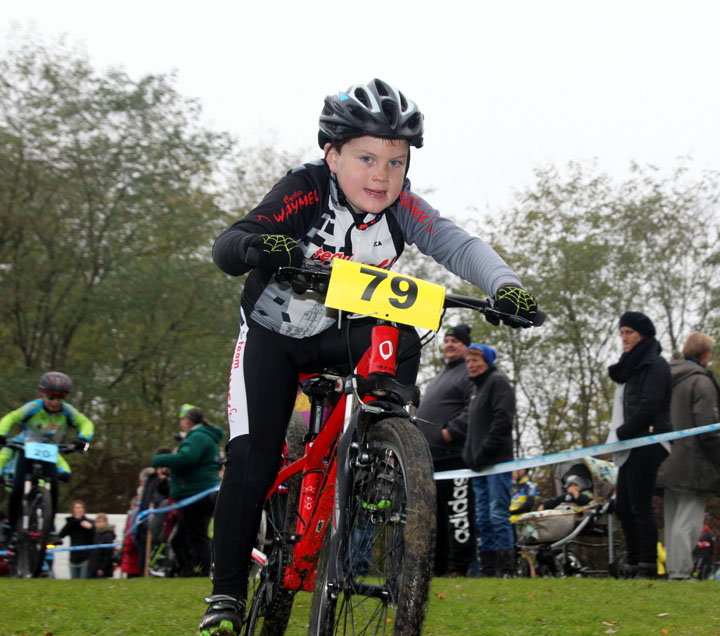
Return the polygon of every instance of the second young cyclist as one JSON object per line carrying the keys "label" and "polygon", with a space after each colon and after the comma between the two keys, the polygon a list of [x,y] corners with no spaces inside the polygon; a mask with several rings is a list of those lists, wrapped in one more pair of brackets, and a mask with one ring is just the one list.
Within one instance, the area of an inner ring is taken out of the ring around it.
{"label": "second young cyclist", "polygon": [[[50,444],[60,444],[69,427],[77,430],[77,436],[73,443],[79,450],[85,450],[94,435],[94,426],[91,420],[64,400],[72,390],[72,380],[65,374],[53,370],[42,375],[38,382],[39,398],[28,402],[19,408],[7,414],[0,419],[0,447],[5,446],[8,434],[15,425],[21,429],[19,439],[28,442],[40,442]],[[17,453],[15,459],[15,476],[13,488],[9,500],[7,526],[5,532],[7,541],[16,528],[21,511],[24,485],[24,478],[28,464],[22,453]],[[71,469],[62,456],[58,456],[58,464],[47,463],[46,473],[51,476],[51,496],[54,515],[57,511],[58,497],[58,471],[68,477]],[[9,448],[1,448],[0,453],[0,475],[10,459],[12,454]]]}

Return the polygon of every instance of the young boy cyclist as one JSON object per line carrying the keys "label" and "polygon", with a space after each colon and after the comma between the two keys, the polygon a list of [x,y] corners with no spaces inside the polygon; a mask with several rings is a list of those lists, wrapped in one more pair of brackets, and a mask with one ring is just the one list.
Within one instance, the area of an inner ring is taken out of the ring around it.
{"label": "young boy cyclist", "polygon": [[[224,273],[237,276],[250,272],[242,293],[240,331],[231,368],[228,411],[230,429],[226,469],[215,509],[213,594],[205,600],[210,604],[199,626],[202,636],[235,635],[240,631],[244,614],[249,561],[261,514],[262,503],[280,467],[285,431],[296,396],[298,373],[347,366],[347,330],[353,359],[358,361],[369,345],[373,320],[344,321],[339,329],[320,299],[312,294],[294,295],[291,289],[274,281],[273,274],[280,266],[300,266],[305,259],[328,264],[337,257],[390,269],[409,243],[453,272],[495,297],[499,310],[533,320],[539,315],[534,297],[522,289],[520,279],[492,248],[445,218],[412,191],[407,177],[411,147],[423,146],[423,116],[415,104],[391,86],[377,79],[327,97],[319,121],[319,143],[325,158],[294,169],[281,179],[251,213],[218,236],[213,249],[213,260]],[[420,357],[418,336],[413,328],[400,328],[398,381],[414,384]]]}
{"label": "young boy cyclist", "polygon": [[[68,428],[76,428],[79,436],[72,442],[80,450],[84,450],[94,435],[94,426],[91,420],[64,400],[72,390],[72,381],[66,374],[50,370],[41,377],[38,382],[39,398],[28,402],[19,408],[7,414],[0,419],[0,447],[5,446],[8,434],[15,425],[21,429],[19,439],[28,442],[40,442],[50,444],[60,444]],[[29,467],[23,454],[17,452],[15,460],[15,477],[11,494],[9,500],[7,526],[4,530],[6,543],[10,540],[10,536],[16,529],[21,510],[24,482],[23,478]],[[64,458],[58,456],[58,464],[47,463],[46,473],[51,476],[51,496],[54,515],[57,510],[58,494],[58,473],[69,475],[71,469]],[[0,450],[0,475],[10,459],[12,452],[6,447]]]}

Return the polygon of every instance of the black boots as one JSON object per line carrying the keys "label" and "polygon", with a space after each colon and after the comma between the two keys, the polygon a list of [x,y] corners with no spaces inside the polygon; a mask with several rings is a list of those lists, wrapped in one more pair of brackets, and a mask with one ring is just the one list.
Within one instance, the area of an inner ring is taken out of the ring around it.
{"label": "black boots", "polygon": [[499,578],[512,578],[515,576],[516,568],[516,550],[502,550],[497,553],[495,572],[495,576]]}

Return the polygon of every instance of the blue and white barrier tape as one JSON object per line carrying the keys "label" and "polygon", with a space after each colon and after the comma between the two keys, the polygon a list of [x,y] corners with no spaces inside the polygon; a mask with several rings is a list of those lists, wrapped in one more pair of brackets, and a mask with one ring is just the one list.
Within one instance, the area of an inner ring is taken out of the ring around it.
{"label": "blue and white barrier tape", "polygon": [[667,441],[671,441],[714,431],[720,430],[720,423],[709,424],[709,425],[615,442],[601,444],[579,449],[559,452],[541,456],[504,462],[489,466],[477,472],[467,469],[444,471],[434,473],[434,480],[440,480],[475,477],[510,472],[514,470],[525,469],[561,463],[567,461],[581,459],[588,456],[602,455]]}
{"label": "blue and white barrier tape", "polygon": [[[142,522],[151,515],[163,513],[187,506],[219,490],[220,486],[217,485],[173,504],[162,508],[149,509],[139,512],[129,530],[124,534],[123,539],[129,534],[133,534],[138,524]],[[63,546],[52,548],[47,550],[48,553],[52,553],[64,551],[78,551],[122,547],[123,543],[96,544],[77,546]],[[0,550],[0,557],[8,555],[8,550]]]}

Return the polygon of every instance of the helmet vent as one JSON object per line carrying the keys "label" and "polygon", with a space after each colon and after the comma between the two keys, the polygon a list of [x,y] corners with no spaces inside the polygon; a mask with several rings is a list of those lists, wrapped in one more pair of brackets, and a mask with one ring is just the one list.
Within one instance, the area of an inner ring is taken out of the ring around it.
{"label": "helmet vent", "polygon": [[358,123],[363,124],[367,123],[370,119],[366,111],[360,107],[356,106],[349,106],[348,110],[354,118]]}
{"label": "helmet vent", "polygon": [[382,109],[384,113],[388,123],[394,129],[397,125],[399,115],[397,106],[395,103],[388,100],[383,100],[382,105]]}
{"label": "helmet vent", "polygon": [[405,112],[408,108],[408,103],[403,93],[399,92],[400,100],[400,104],[402,112]]}
{"label": "helmet vent", "polygon": [[371,108],[372,104],[370,99],[366,92],[363,88],[357,87],[354,92],[354,95],[357,100],[367,108]]}
{"label": "helmet vent", "polygon": [[390,91],[389,93],[388,87],[385,83],[377,79],[375,79],[373,83],[377,92],[381,96],[386,97],[390,96]]}
{"label": "helmet vent", "polygon": [[421,115],[418,113],[414,113],[411,117],[407,119],[406,124],[407,128],[414,131],[422,127],[423,121]]}

